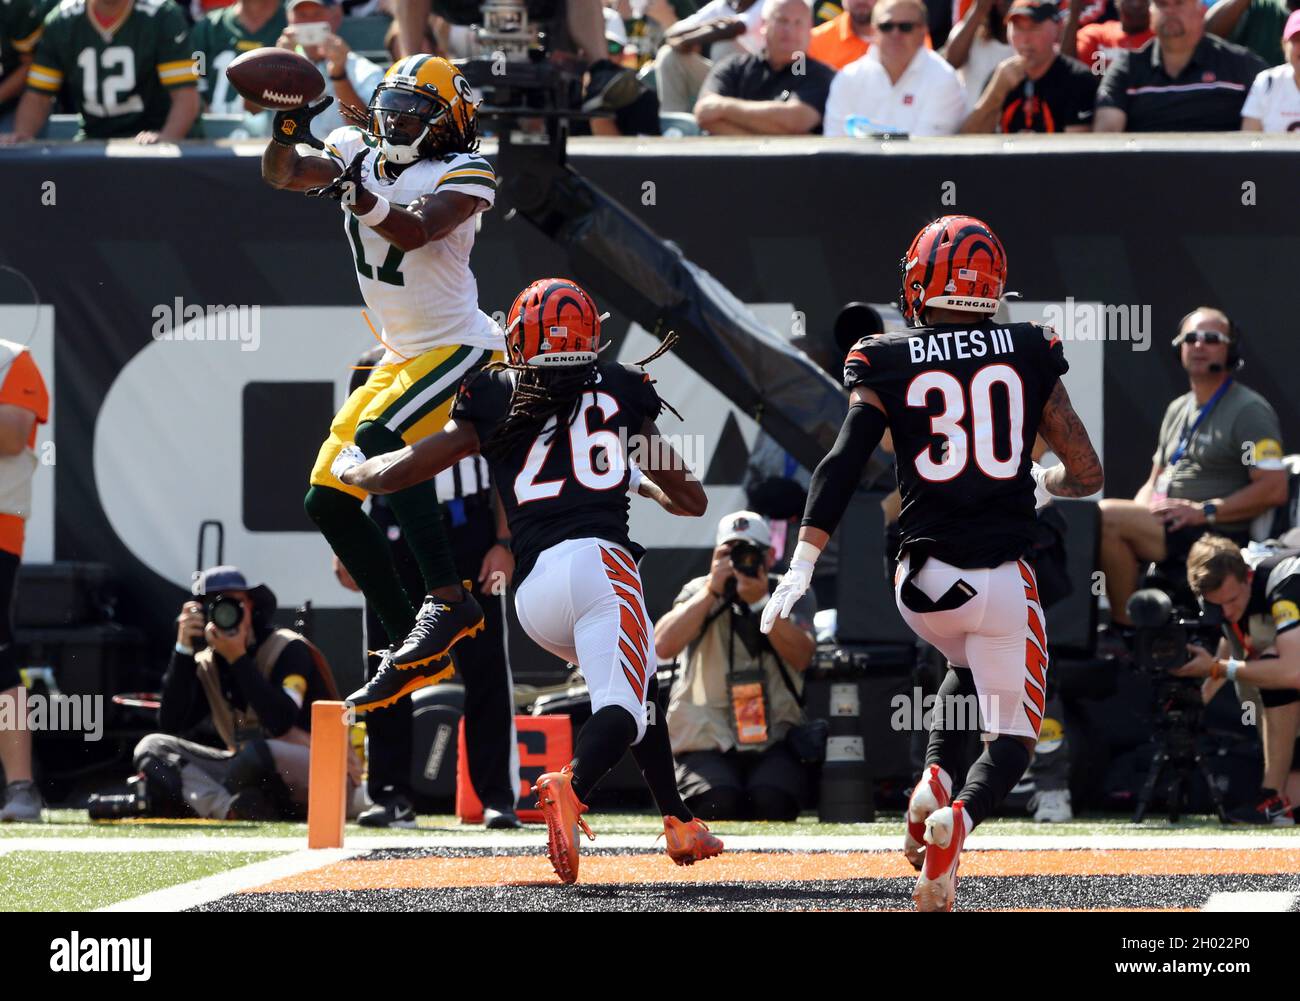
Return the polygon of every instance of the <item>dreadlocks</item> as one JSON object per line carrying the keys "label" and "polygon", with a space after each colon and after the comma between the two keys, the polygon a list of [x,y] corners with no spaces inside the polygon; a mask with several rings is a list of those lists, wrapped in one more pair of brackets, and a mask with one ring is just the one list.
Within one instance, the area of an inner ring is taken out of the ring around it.
{"label": "dreadlocks", "polygon": [[[595,362],[579,367],[545,370],[534,366],[515,364],[508,361],[497,361],[485,367],[494,371],[508,370],[517,373],[509,413],[479,450],[489,460],[503,458],[516,448],[540,436],[550,419],[555,418],[555,426],[547,439],[548,444],[561,427],[571,425],[577,415],[583,394],[596,385],[597,366]],[[642,368],[671,349],[677,340],[677,334],[670,332],[650,355],[634,364]],[[681,415],[665,401],[664,406],[680,419]]]}
{"label": "dreadlocks", "polygon": [[494,370],[510,370],[517,374],[509,412],[505,419],[481,447],[481,453],[490,460],[503,458],[517,447],[537,437],[553,417],[556,421],[551,439],[561,426],[560,415],[567,414],[562,425],[569,426],[576,417],[582,394],[595,383],[597,369],[594,363],[580,367],[543,371],[535,367],[502,361],[489,364],[488,368]]}

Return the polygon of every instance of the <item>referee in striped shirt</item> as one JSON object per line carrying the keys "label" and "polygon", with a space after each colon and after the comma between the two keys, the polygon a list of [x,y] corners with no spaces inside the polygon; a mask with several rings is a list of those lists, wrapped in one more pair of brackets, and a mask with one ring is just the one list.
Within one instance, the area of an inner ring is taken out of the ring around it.
{"label": "referee in striped shirt", "polygon": [[[506,653],[504,595],[514,569],[505,517],[495,501],[486,461],[474,454],[436,475],[435,487],[448,519],[448,534],[459,574],[478,585],[487,627],[475,637],[462,640],[455,648],[456,671],[465,689],[464,719],[469,774],[489,828],[519,827],[515,809],[520,780],[517,741],[514,725],[513,685]],[[415,827],[410,785],[413,751],[413,700],[405,697],[390,707],[369,712],[366,718],[369,752],[367,790],[376,805],[357,818],[364,827]],[[424,599],[424,583],[413,555],[401,536],[400,526],[383,497],[370,497],[370,515],[386,533],[402,580],[416,606]],[[391,643],[370,605],[365,606],[365,650],[380,650]],[[349,391],[362,384],[384,351],[379,345],[359,358]],[[335,557],[335,571],[346,588],[356,589]],[[367,676],[377,670],[379,657],[368,657]]]}

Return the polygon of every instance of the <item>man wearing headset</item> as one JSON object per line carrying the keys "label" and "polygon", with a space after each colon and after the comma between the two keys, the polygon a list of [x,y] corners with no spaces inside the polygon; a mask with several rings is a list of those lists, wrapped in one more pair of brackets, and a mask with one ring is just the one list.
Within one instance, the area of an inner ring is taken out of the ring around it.
{"label": "man wearing headset", "polygon": [[1175,399],[1165,411],[1149,477],[1132,500],[1108,499],[1101,501],[1102,533],[1100,560],[1114,624],[1130,626],[1125,604],[1137,585],[1141,564],[1185,559],[1193,543],[1209,530],[1245,544],[1252,519],[1287,500],[1288,485],[1278,419],[1272,405],[1238,379],[1241,332],[1221,309],[1202,306],[1183,317],[1175,343],[1190,384],[1189,392]]}

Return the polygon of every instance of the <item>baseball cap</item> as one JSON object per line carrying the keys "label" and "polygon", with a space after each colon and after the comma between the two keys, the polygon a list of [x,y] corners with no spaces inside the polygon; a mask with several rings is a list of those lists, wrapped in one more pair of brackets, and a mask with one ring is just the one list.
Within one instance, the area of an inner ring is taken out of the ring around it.
{"label": "baseball cap", "polygon": [[1004,20],[1009,23],[1012,18],[1019,16],[1028,17],[1038,23],[1050,20],[1055,21],[1060,19],[1060,9],[1056,0],[1014,0]]}
{"label": "baseball cap", "polygon": [[623,20],[616,11],[609,7],[603,7],[604,23],[604,31],[607,41],[616,43],[620,48],[627,45],[628,38]]}
{"label": "baseball cap", "polygon": [[738,511],[725,516],[719,521],[715,545],[720,545],[728,542],[744,540],[765,548],[770,548],[770,535],[768,527],[761,515],[752,511]]}
{"label": "baseball cap", "polygon": [[1282,34],[1282,41],[1287,41],[1298,34],[1300,34],[1300,8],[1291,12],[1284,26]]}

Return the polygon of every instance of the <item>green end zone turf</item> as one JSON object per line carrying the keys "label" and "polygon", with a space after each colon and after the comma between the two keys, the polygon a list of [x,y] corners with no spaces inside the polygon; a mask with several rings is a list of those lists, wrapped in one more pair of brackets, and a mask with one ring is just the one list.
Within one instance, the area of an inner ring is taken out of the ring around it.
{"label": "green end zone turf", "polygon": [[0,906],[2,911],[79,911],[90,910],[274,857],[279,853],[257,852],[64,852],[18,851],[0,855],[0,887],[6,888]]}
{"label": "green end zone turf", "polygon": [[[267,823],[198,820],[158,820],[94,823],[88,821],[84,810],[47,810],[45,824],[0,824],[0,845],[7,838],[77,837],[149,839],[162,837],[179,838],[301,837],[305,848],[306,824],[281,822]],[[1172,826],[1159,811],[1141,825],[1132,825],[1127,816],[1090,817],[1064,824],[1038,824],[1027,818],[996,818],[981,826],[982,831],[1004,835],[1076,836],[1101,834],[1166,835],[1172,832],[1194,832],[1232,835],[1258,835],[1262,829],[1251,825],[1222,826],[1212,815],[1187,816]],[[820,824],[811,813],[792,823],[720,821],[709,824],[717,834],[781,836],[811,835],[857,835],[902,836],[902,814],[880,814],[873,824]],[[422,815],[417,829],[368,829],[349,823],[347,835],[418,836],[431,832],[485,834],[481,825],[464,825],[451,815]],[[597,833],[658,835],[662,829],[662,820],[651,814],[593,812],[589,816]],[[520,832],[492,832],[502,837],[525,836],[542,828],[533,823]]]}

